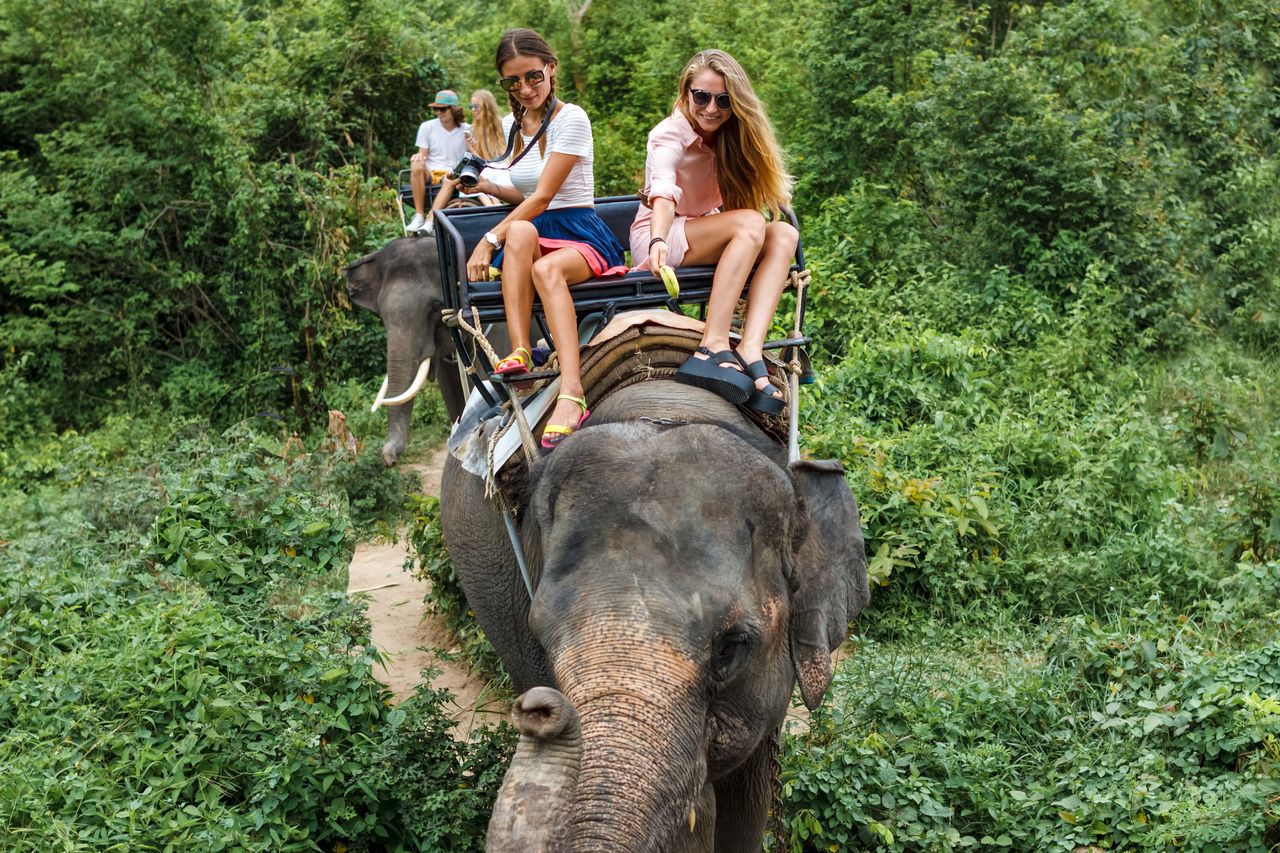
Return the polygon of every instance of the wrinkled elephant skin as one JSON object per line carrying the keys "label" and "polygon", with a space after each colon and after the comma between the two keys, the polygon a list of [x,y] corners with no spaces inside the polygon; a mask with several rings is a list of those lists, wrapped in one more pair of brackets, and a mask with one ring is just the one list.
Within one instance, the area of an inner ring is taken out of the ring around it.
{"label": "wrinkled elephant skin", "polygon": [[[434,241],[428,239],[398,238],[378,251],[360,258],[345,269],[348,292],[353,303],[377,313],[383,321],[387,336],[385,397],[394,398],[408,390],[423,361],[431,358],[427,379],[438,383],[451,420],[457,418],[466,402],[455,365],[455,346],[439,316],[443,305],[437,250]],[[394,464],[408,442],[413,406],[412,398],[401,405],[387,406],[388,432],[381,456],[387,465]]]}
{"label": "wrinkled elephant skin", "polygon": [[[529,602],[500,522],[483,498],[483,484],[449,461],[441,493],[445,537],[470,604],[520,690],[553,686],[576,714],[579,728],[571,749],[560,734],[521,736],[543,750],[523,749],[513,761],[491,823],[490,850],[530,849],[549,838],[559,849],[613,851],[760,850],[768,812],[773,742],[798,679],[805,702],[815,708],[831,681],[831,655],[868,599],[866,564],[857,506],[837,462],[801,462],[787,467],[785,453],[715,395],[670,382],[649,382],[617,392],[597,407],[588,425],[533,467],[527,478],[520,530],[536,590]],[[535,795],[553,791],[555,808]]]}

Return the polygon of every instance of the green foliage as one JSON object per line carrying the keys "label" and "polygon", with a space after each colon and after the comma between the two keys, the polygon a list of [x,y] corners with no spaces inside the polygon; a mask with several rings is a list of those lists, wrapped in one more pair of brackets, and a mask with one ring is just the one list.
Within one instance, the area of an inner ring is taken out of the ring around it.
{"label": "green foliage", "polygon": [[[54,7],[20,0],[4,0],[0,15],[9,24],[0,38],[0,79],[7,81],[0,109],[0,278],[6,375],[15,368],[58,424],[87,423],[112,400],[146,402],[157,388],[183,411],[205,414],[218,385],[229,388],[278,364],[294,365],[300,380],[272,391],[270,408],[290,406],[305,415],[307,399],[337,369],[325,347],[349,310],[337,286],[347,256],[393,234],[391,200],[371,174],[387,173],[406,144],[406,127],[441,81],[439,69],[417,54],[426,32],[405,27],[395,3],[363,4],[359,9],[337,2],[256,6],[183,2],[95,4],[69,0]],[[74,20],[75,38],[62,32]]]}
{"label": "green foliage", "polygon": [[[1254,182],[1275,168],[1275,48],[1280,26],[1257,5],[1181,4],[1158,11],[1129,1],[1005,7],[830,2],[811,36],[808,69],[827,95],[830,120],[796,139],[811,170],[802,177],[806,249],[815,271],[807,327],[830,364],[806,394],[801,443],[811,455],[842,458],[860,502],[876,596],[860,620],[865,636],[837,679],[830,712],[815,714],[809,734],[787,742],[788,826],[791,849],[1134,849],[1267,850],[1280,841],[1280,777],[1274,734],[1280,412],[1274,392],[1275,198]],[[1234,250],[1254,272],[1236,280]]]}
{"label": "green foliage", "polygon": [[405,839],[412,850],[483,850],[491,809],[516,744],[516,732],[505,720],[493,729],[480,727],[472,731],[468,739],[456,739],[453,730],[458,724],[442,710],[451,697],[446,691],[431,688],[428,683],[435,673],[429,669],[414,695],[388,714],[388,732],[384,737],[373,783],[394,793],[397,804],[395,810],[404,827]]}
{"label": "green foliage", "polygon": [[[1269,850],[1280,827],[1280,766],[1275,759],[1275,698],[1280,697],[1280,645],[1274,631],[1256,648],[1234,648],[1203,627],[1153,605],[1104,624],[1075,616],[1025,640],[1011,639],[999,630],[975,632],[971,626],[888,647],[863,641],[837,677],[837,706],[814,713],[807,733],[786,740],[783,764],[784,793],[788,801],[789,850],[970,849],[1068,850],[1087,845],[1123,849]],[[1274,582],[1254,592],[1274,603]]]}
{"label": "green foliage", "polygon": [[[196,425],[173,441],[147,436],[143,423],[125,420],[81,440],[66,433],[57,445],[66,451],[57,478],[8,504],[0,551],[0,793],[0,829],[12,850],[94,849],[311,850],[344,846],[394,850],[431,837],[427,819],[396,806],[419,798],[427,778],[472,786],[449,801],[450,819],[437,818],[438,836],[474,846],[509,750],[509,734],[480,735],[474,746],[454,742],[438,706],[445,695],[424,692],[407,711],[390,711],[390,693],[372,677],[377,655],[361,608],[344,594],[353,532],[342,484],[364,478],[381,481],[364,493],[386,495],[407,485],[404,477],[359,461],[347,475],[329,452],[282,458],[282,438],[243,425],[218,435]],[[390,768],[429,749],[432,763],[403,783]]]}

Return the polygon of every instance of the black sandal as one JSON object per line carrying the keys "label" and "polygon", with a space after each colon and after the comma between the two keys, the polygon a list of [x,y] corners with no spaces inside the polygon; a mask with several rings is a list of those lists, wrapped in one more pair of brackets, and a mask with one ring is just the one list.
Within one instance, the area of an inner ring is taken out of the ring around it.
{"label": "black sandal", "polygon": [[[776,415],[781,414],[785,407],[785,400],[779,396],[773,396],[775,391],[781,393],[781,389],[774,385],[763,360],[759,359],[749,364],[743,363],[747,375],[751,378],[753,392],[745,403],[748,408],[767,415]],[[765,389],[757,389],[753,383],[762,378],[769,380]]]}
{"label": "black sandal", "polygon": [[697,351],[709,357],[701,360],[694,355],[689,356],[677,371],[674,379],[678,382],[711,391],[732,403],[739,404],[746,402],[754,390],[754,384],[743,371],[721,365],[725,362],[740,363],[735,353],[731,350],[713,352],[703,346],[699,346]]}

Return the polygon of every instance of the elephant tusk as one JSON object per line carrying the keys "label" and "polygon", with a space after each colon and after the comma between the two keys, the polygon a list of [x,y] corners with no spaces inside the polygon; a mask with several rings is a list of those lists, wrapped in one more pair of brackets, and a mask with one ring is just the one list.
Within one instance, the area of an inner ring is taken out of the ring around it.
{"label": "elephant tusk", "polygon": [[691,808],[688,815],[688,828],[691,834],[693,833],[696,825],[696,808],[692,807]]}
{"label": "elephant tusk", "polygon": [[375,412],[383,404],[389,380],[387,376],[384,375],[384,380],[372,406],[370,411]]}
{"label": "elephant tusk", "polygon": [[430,366],[431,358],[429,357],[422,362],[412,383],[406,391],[395,397],[382,400],[383,405],[390,406],[399,406],[411,400],[420,390],[426,379]]}

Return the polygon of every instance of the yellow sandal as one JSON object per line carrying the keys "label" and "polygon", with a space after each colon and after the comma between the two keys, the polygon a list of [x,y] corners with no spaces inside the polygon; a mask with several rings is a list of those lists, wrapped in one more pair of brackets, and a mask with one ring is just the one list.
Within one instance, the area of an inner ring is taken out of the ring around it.
{"label": "yellow sandal", "polygon": [[590,414],[585,397],[578,397],[566,394],[558,394],[556,400],[564,399],[577,404],[582,409],[582,415],[573,426],[554,424],[549,424],[544,428],[540,446],[547,452],[555,449],[565,438],[578,430],[588,418]]}

